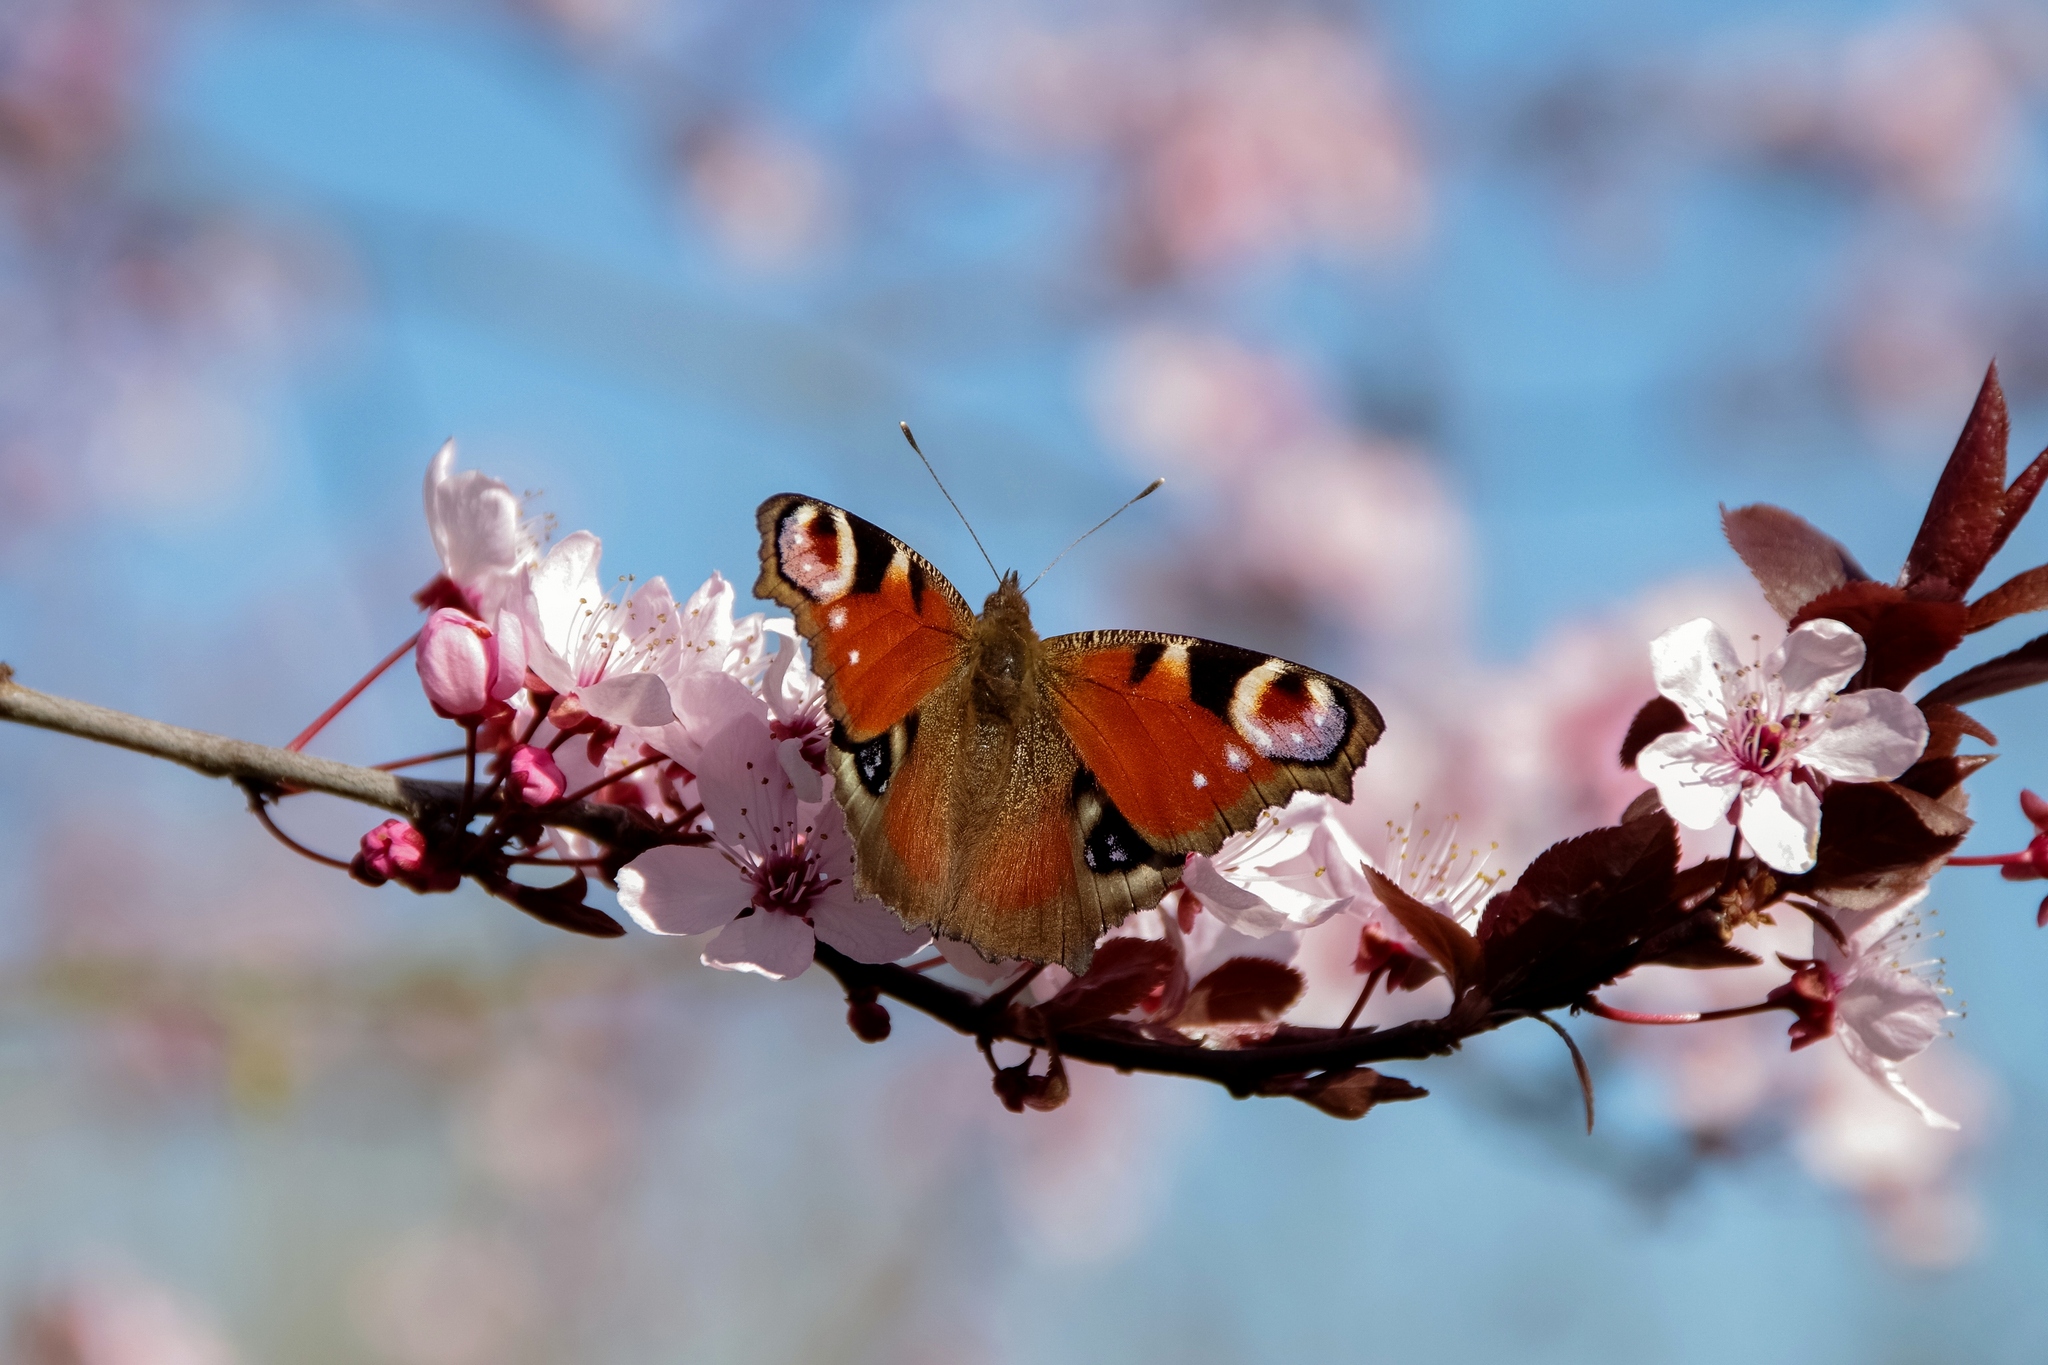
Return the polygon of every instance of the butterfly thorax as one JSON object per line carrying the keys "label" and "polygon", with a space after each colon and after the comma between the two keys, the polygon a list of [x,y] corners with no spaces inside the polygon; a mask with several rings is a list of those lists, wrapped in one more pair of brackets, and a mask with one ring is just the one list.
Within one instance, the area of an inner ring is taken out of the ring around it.
{"label": "butterfly thorax", "polygon": [[1027,706],[1044,649],[1031,623],[1029,608],[1014,570],[1003,577],[998,588],[988,596],[974,627],[972,639],[972,697],[977,720],[1015,726]]}

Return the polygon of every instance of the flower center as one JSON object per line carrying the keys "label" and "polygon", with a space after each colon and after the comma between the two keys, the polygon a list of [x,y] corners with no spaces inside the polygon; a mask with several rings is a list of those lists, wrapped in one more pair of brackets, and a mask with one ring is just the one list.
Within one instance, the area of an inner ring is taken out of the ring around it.
{"label": "flower center", "polygon": [[1387,824],[1387,842],[1381,865],[1386,874],[1416,899],[1440,909],[1462,923],[1472,918],[1506,871],[1505,867],[1489,872],[1483,861],[1499,851],[1497,841],[1483,849],[1458,843],[1460,817],[1454,814],[1434,828],[1420,828],[1421,806],[1417,804],[1408,825]]}
{"label": "flower center", "polygon": [[838,880],[823,875],[808,848],[808,835],[799,835],[789,847],[772,849],[754,868],[751,875],[755,888],[751,903],[759,911],[776,911],[805,916],[809,904]]}

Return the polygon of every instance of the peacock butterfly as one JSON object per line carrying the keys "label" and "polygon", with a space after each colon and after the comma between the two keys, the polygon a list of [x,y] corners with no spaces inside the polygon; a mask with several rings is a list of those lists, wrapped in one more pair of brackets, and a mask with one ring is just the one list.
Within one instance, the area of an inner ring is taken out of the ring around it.
{"label": "peacock butterfly", "polygon": [[1186,854],[1212,851],[1300,789],[1351,799],[1353,775],[1384,728],[1374,703],[1346,682],[1295,663],[1217,642],[1147,631],[1095,631],[1040,639],[1015,571],[1004,575],[979,614],[929,562],[897,538],[845,510],[798,494],[777,494],[759,507],[761,573],[753,591],[790,609],[811,650],[833,724],[829,760],[856,851],[857,892],[884,900],[904,921],[968,943],[985,955],[1057,963],[1085,973],[1098,937],[1134,911],[1153,907],[1178,880]]}

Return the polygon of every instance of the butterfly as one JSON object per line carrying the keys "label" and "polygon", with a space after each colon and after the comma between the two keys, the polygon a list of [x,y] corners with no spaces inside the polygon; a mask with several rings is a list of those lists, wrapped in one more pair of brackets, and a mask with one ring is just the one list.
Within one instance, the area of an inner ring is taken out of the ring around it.
{"label": "butterfly", "polygon": [[753,591],[790,609],[811,651],[833,724],[828,759],[856,852],[856,892],[881,899],[906,922],[967,943],[989,958],[1022,958],[1086,972],[1098,937],[1133,912],[1154,907],[1175,883],[1188,853],[1208,853],[1300,789],[1350,799],[1354,773],[1385,726],[1372,701],[1346,682],[1298,664],[1222,643],[1150,631],[1106,630],[1040,638],[1015,572],[1004,574],[979,613],[927,560],[897,538],[846,510],[797,494],[779,494],[759,506],[761,573]]}

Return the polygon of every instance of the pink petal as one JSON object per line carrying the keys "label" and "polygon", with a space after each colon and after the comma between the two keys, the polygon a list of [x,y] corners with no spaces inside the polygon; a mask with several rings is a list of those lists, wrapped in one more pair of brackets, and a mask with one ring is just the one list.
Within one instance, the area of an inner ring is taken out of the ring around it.
{"label": "pink petal", "polygon": [[1874,1055],[1892,1062],[1904,1061],[1921,1053],[1941,1035],[1948,1012],[1938,990],[1923,979],[1884,963],[1869,962],[1837,999],[1838,1026],[1853,1031]]}
{"label": "pink petal", "polygon": [[860,963],[896,962],[932,942],[928,930],[909,928],[878,900],[857,900],[849,895],[842,899],[828,898],[811,905],[810,912],[817,939]]}
{"label": "pink petal", "polygon": [[757,911],[751,915],[728,924],[707,944],[701,960],[707,965],[724,970],[755,972],[773,979],[788,979],[802,974],[811,963],[815,940],[811,927],[799,917],[778,911]]}
{"label": "pink petal", "polygon": [[642,927],[656,934],[681,935],[704,933],[730,923],[749,904],[751,890],[736,868],[712,847],[670,845],[647,850],[622,869],[617,880],[620,906]]}
{"label": "pink petal", "polygon": [[989,985],[1014,975],[1019,965],[1017,959],[1001,959],[991,962],[969,945],[950,939],[942,937],[935,939],[935,947],[953,969],[975,980]]}
{"label": "pink petal", "polygon": [[799,801],[809,803],[822,802],[826,793],[823,777],[803,755],[803,741],[794,738],[778,741],[777,755],[780,765]]}
{"label": "pink petal", "polygon": [[1198,896],[1206,909],[1225,925],[1251,936],[1260,937],[1294,926],[1289,918],[1257,894],[1227,877],[1208,856],[1194,855],[1186,860],[1181,883]]}
{"label": "pink petal", "polygon": [[1905,772],[1924,752],[1929,730],[1920,709],[1898,691],[1871,689],[1837,696],[1827,710],[1826,728],[1799,751],[1796,760],[1830,777],[1851,781],[1890,780]]}
{"label": "pink petal", "polygon": [[1875,1056],[1854,1031],[1838,1030],[1837,1036],[1850,1060],[1890,1094],[1915,1109],[1929,1128],[1954,1131],[1960,1129],[1960,1124],[1934,1110],[1906,1085],[1896,1063]]}
{"label": "pink petal", "polygon": [[1751,788],[1745,795],[1740,825],[1743,836],[1757,856],[1776,870],[1793,873],[1807,871],[1814,865],[1820,819],[1820,801],[1810,787],[1786,779],[1774,784]]}
{"label": "pink petal", "polygon": [[496,613],[492,622],[497,646],[497,659],[489,691],[494,700],[507,701],[523,688],[526,665],[525,630],[520,614],[506,608]]}
{"label": "pink petal", "polygon": [[1658,692],[1678,705],[1695,725],[1710,727],[1725,721],[1729,713],[1725,697],[1726,685],[1733,681],[1740,664],[1724,632],[1708,618],[1698,618],[1667,631],[1651,644],[1653,671]]}
{"label": "pink petal", "polygon": [[659,676],[649,672],[637,672],[608,677],[592,685],[575,689],[583,704],[590,713],[614,725],[647,728],[659,728],[675,720],[668,688]]}
{"label": "pink petal", "polygon": [[696,772],[701,800],[721,842],[761,853],[776,843],[789,843],[790,826],[798,819],[798,803],[777,757],[777,747],[764,720],[749,714],[724,727],[703,749]]}
{"label": "pink petal", "polygon": [[1765,674],[1778,676],[1785,693],[1785,713],[1817,712],[1865,662],[1865,644],[1853,629],[1837,621],[1822,619],[1808,622],[1795,629],[1764,663]]}
{"label": "pink petal", "polygon": [[1740,789],[1739,776],[1728,762],[1717,740],[1695,729],[1662,735],[1642,748],[1636,763],[1638,774],[1655,785],[1666,810],[1682,825],[1695,829],[1711,828],[1726,818],[1730,806]]}
{"label": "pink petal", "polygon": [[465,590],[474,591],[487,580],[510,574],[527,550],[520,528],[521,503],[503,483],[478,471],[454,471],[455,442],[446,442],[430,463],[423,490],[427,522],[437,553],[449,578]]}

